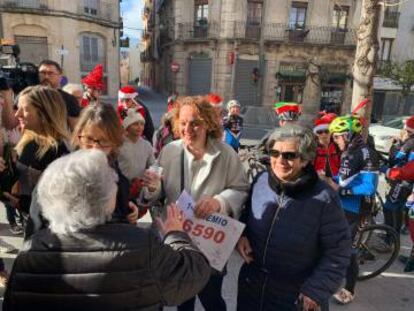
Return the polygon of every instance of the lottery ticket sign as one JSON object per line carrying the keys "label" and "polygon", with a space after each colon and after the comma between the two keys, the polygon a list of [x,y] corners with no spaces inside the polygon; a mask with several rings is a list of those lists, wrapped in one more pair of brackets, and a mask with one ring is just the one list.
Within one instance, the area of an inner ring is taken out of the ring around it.
{"label": "lottery ticket sign", "polygon": [[177,205],[183,212],[185,216],[185,220],[183,226],[183,230],[189,234],[193,241],[208,259],[211,266],[217,270],[222,271],[232,252],[243,231],[245,226],[244,224],[225,215],[215,213],[204,219],[195,218],[194,213],[195,203],[191,196],[184,190],[177,201]]}

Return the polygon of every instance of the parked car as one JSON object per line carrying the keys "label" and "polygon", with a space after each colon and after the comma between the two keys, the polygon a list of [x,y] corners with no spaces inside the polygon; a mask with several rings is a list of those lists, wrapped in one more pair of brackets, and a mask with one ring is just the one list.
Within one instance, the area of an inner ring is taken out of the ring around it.
{"label": "parked car", "polygon": [[400,116],[402,117],[397,117],[389,120],[383,123],[374,123],[370,125],[369,129],[369,133],[373,136],[375,144],[376,150],[387,155],[392,143],[392,139],[400,136],[400,133],[404,126],[405,120],[410,116]]}

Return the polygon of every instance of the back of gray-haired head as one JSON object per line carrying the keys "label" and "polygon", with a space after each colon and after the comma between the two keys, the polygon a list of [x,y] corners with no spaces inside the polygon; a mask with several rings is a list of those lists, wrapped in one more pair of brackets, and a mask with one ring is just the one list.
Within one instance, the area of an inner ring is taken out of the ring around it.
{"label": "back of gray-haired head", "polygon": [[78,231],[87,228],[91,228],[104,223],[108,218],[110,214],[109,208],[111,203],[112,198],[117,189],[117,176],[113,169],[108,164],[107,156],[102,151],[90,149],[88,150],[80,150],[58,159],[50,164],[42,175],[37,187],[38,202],[43,216],[49,221],[51,231],[55,233],[69,233]]}
{"label": "back of gray-haired head", "polygon": [[267,146],[267,150],[271,149],[277,141],[283,141],[296,140],[298,143],[298,151],[302,160],[309,161],[313,161],[316,155],[316,150],[317,146],[315,137],[312,130],[302,125],[289,123],[284,126],[277,128],[274,131],[270,136],[268,140]]}

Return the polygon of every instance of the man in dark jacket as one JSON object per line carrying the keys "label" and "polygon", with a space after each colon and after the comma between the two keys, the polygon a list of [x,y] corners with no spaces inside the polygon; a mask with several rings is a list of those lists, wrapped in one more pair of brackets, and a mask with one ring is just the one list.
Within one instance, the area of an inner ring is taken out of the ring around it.
{"label": "man in dark jacket", "polygon": [[165,305],[177,305],[198,293],[205,285],[209,279],[211,270],[206,259],[192,243],[188,235],[182,231],[183,220],[180,211],[174,206],[170,207],[165,220],[156,219],[163,237],[163,243],[150,231],[124,224],[107,224],[106,220],[115,207],[116,195],[116,176],[108,164],[106,155],[100,150],[81,150],[57,160],[50,165],[43,174],[38,186],[39,202],[42,214],[49,223],[49,228],[38,231],[26,243],[15,261],[6,292],[3,306],[3,310],[96,310],[158,310]]}

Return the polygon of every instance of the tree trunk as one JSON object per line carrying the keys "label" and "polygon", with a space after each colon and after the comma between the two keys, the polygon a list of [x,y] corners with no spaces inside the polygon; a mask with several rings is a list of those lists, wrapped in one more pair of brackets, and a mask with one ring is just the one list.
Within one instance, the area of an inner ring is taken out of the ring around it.
{"label": "tree trunk", "polygon": [[316,119],[317,114],[320,109],[321,91],[320,70],[320,65],[314,60],[310,60],[307,70],[305,86],[303,93],[303,113],[311,118],[315,117]]}
{"label": "tree trunk", "polygon": [[359,115],[364,117],[369,124],[373,101],[373,79],[376,68],[378,48],[378,25],[380,8],[379,4],[379,0],[362,0],[361,16],[361,20],[359,28],[357,32],[357,46],[353,69],[353,75],[354,81],[353,86],[352,109],[359,104],[362,100],[367,98],[371,99],[371,103],[367,105],[357,113]]}

